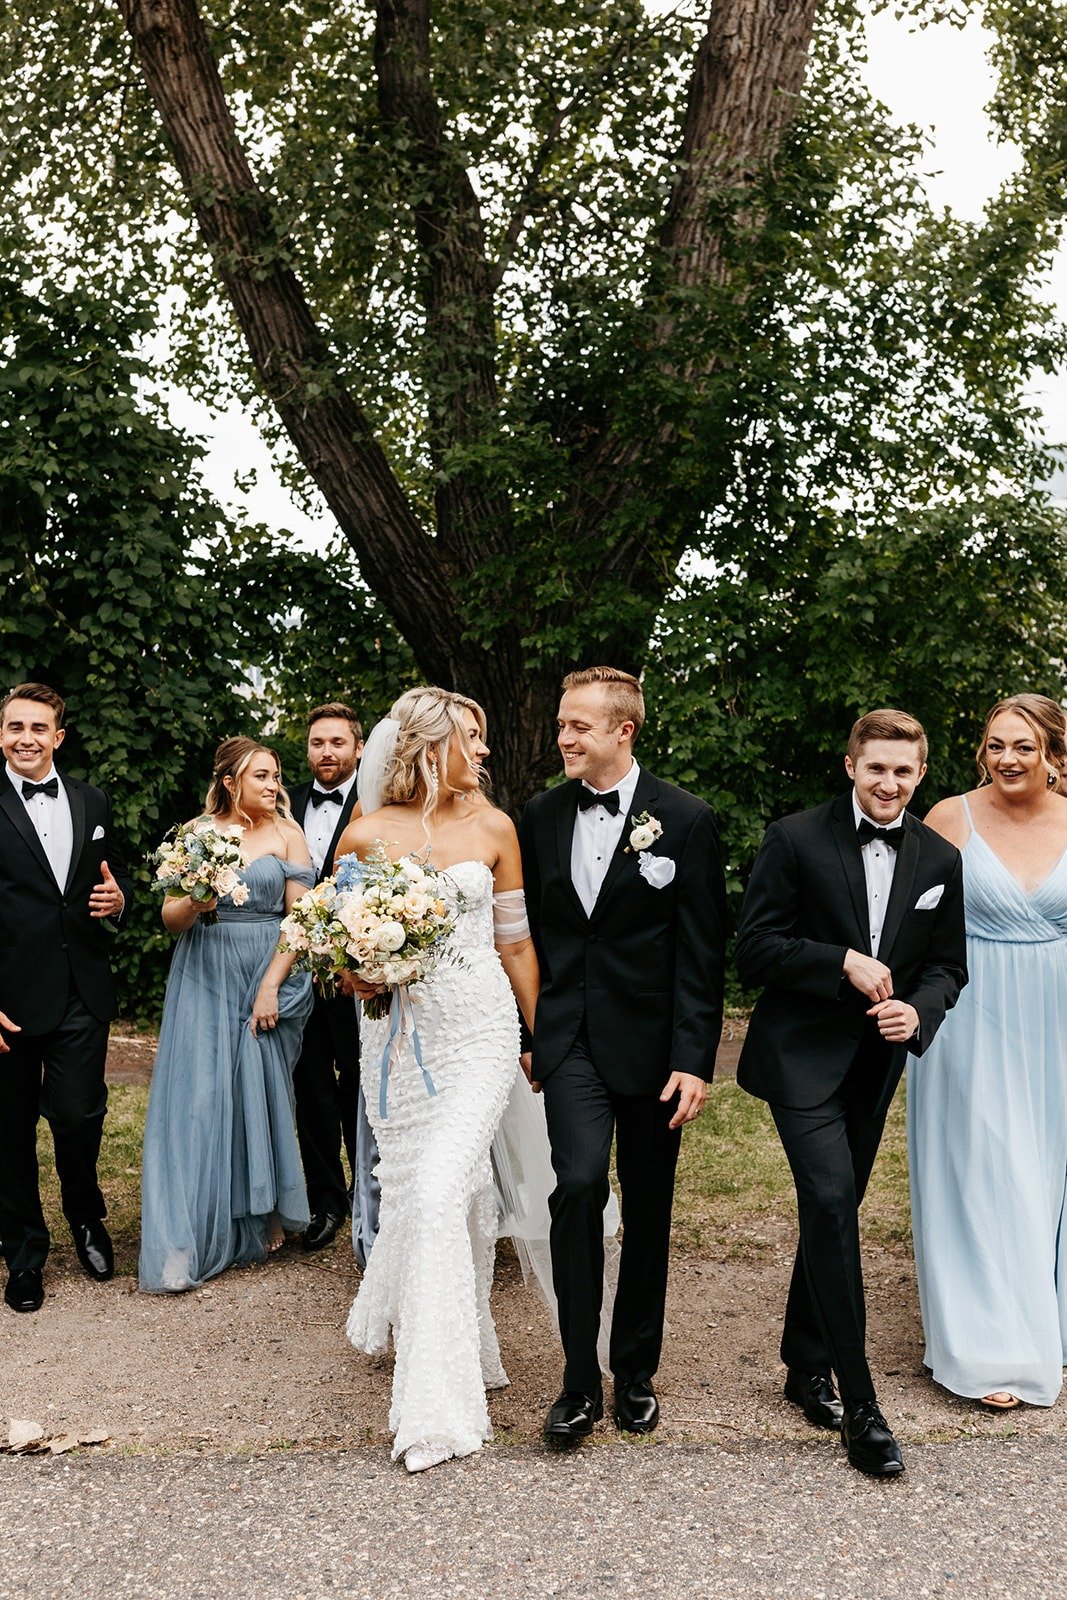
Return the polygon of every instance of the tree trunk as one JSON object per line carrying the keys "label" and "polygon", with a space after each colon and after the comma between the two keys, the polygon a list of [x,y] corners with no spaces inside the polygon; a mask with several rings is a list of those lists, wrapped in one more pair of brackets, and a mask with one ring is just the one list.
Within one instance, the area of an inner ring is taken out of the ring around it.
{"label": "tree trunk", "polygon": [[[451,472],[438,492],[436,537],[421,524],[356,399],[341,382],[275,224],[271,203],[256,183],[239,142],[195,0],[117,0],[195,215],[261,381],[303,461],[357,555],[362,575],[396,622],[429,680],[475,695],[489,713],[496,796],[512,812],[558,768],[554,724],[560,674],[576,663],[559,656],[529,670],[519,640],[544,620],[534,591],[499,596],[506,612],[489,651],[473,640],[464,615],[464,588],[487,560],[505,558],[513,536],[509,503],[474,467]],[[378,0],[375,58],[382,118],[410,133],[428,175],[428,190],[412,220],[422,260],[430,381],[430,450],[437,461],[451,448],[492,440],[500,423],[494,355],[494,271],[486,260],[482,220],[475,189],[449,144],[444,119],[433,94],[429,0]],[[698,50],[680,141],[678,170],[661,229],[659,270],[681,288],[712,279],[723,269],[706,202],[717,184],[744,185],[773,153],[792,113],[802,80],[818,0],[713,0],[706,37]],[[632,470],[640,447],[615,436],[609,396],[605,423],[575,458],[571,535],[576,544],[604,548],[600,573],[639,586],[650,619],[672,580],[668,562],[653,569],[643,558],[643,529],[611,539],[612,521],[641,487]],[[631,606],[610,639],[593,653],[622,667],[639,667],[645,644]]]}

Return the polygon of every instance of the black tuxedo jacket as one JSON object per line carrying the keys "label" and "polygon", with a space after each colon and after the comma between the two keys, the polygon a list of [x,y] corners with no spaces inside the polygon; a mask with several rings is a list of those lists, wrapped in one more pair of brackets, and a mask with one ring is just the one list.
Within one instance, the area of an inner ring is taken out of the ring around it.
{"label": "black tuxedo jacket", "polygon": [[[867,1031],[875,1057],[871,1068],[884,1074],[884,1099],[891,1095],[909,1052],[923,1053],[967,980],[961,855],[955,847],[907,813],[877,957],[893,972],[894,996],[912,1004],[921,1018],[918,1038],[892,1046],[874,1037],[866,1014],[870,1002],[842,977],[847,948],[871,954],[865,877],[850,792],[830,802],[774,823],[766,831],[744,899],[736,953],[742,983],[764,990],[754,1010],[738,1068],[738,1083],[754,1095],[790,1108],[820,1105],[842,1082]],[[917,902],[942,886],[937,907],[919,910]]]}
{"label": "black tuxedo jacket", "polygon": [[[357,802],[357,785],[353,783],[346,798],[339,809],[328,802],[337,816],[337,822],[324,861],[322,870],[317,873],[317,883],[332,873],[334,860],[341,837]],[[308,781],[294,787],[289,793],[290,810],[294,819],[302,829],[313,783]]]}
{"label": "black tuxedo jacket", "polygon": [[65,886],[58,886],[24,803],[0,766],[0,1008],[28,1034],[49,1033],[62,1020],[71,979],[89,1012],[104,1022],[114,1016],[115,997],[107,950],[115,927],[90,915],[88,903],[92,888],[101,880],[101,861],[106,860],[125,897],[124,921],[132,905],[133,885],[122,852],[112,832],[111,802],[102,790],[60,774],[70,805],[73,833],[71,862]]}
{"label": "black tuxedo jacket", "polygon": [[574,780],[534,797],[525,809],[520,829],[526,902],[542,980],[534,1030],[534,1078],[544,1080],[564,1059],[585,1021],[595,1068],[611,1090],[628,1095],[658,1095],[672,1070],[711,1079],[722,1024],[725,953],[725,889],[713,813],[703,801],[641,769],[630,814],[647,812],[662,823],[663,833],[649,853],[676,862],[674,881],[658,890],[639,874],[637,854],[626,850],[631,829],[628,817],[591,916],[587,917],[572,882],[570,863],[579,784]]}

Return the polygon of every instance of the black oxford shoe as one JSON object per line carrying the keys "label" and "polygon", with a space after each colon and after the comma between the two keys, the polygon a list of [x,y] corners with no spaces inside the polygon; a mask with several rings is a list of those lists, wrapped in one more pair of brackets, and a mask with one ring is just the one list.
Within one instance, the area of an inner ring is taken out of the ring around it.
{"label": "black oxford shoe", "polygon": [[576,1443],[591,1433],[594,1425],[603,1415],[603,1391],[599,1388],[593,1393],[569,1390],[564,1390],[549,1410],[543,1430],[543,1437],[550,1446],[557,1448],[566,1448]]}
{"label": "black oxford shoe", "polygon": [[112,1278],[114,1271],[114,1256],[112,1242],[103,1221],[94,1221],[70,1226],[77,1255],[84,1269],[94,1280],[103,1282]]}
{"label": "black oxford shoe", "polygon": [[321,1249],[331,1244],[345,1219],[329,1212],[314,1214],[301,1236],[301,1248],[306,1251],[313,1251]]}
{"label": "black oxford shoe", "polygon": [[844,1407],[836,1392],[830,1375],[822,1373],[809,1373],[799,1369],[789,1368],[783,1392],[788,1400],[802,1409],[807,1420],[815,1427],[838,1430],[842,1427]]}
{"label": "black oxford shoe", "polygon": [[10,1273],[5,1287],[4,1298],[7,1305],[16,1312],[31,1313],[37,1311],[44,1302],[42,1270],[35,1268],[14,1271]]}
{"label": "black oxford shoe", "polygon": [[905,1470],[899,1446],[874,1400],[845,1403],[841,1433],[842,1441],[846,1447],[850,1464],[869,1475],[879,1477],[896,1477]]}
{"label": "black oxford shoe", "polygon": [[625,1384],[616,1382],[614,1401],[614,1422],[619,1429],[631,1433],[644,1434],[653,1431],[659,1420],[659,1406],[652,1383],[648,1379]]}

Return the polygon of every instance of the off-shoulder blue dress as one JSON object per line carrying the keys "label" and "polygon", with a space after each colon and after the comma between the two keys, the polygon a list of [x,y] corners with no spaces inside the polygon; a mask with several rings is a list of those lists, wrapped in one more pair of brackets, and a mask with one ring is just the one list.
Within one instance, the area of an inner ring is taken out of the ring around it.
{"label": "off-shoulder blue dress", "polygon": [[277,1212],[286,1230],[301,1230],[310,1220],[295,1130],[292,1073],[312,999],[310,975],[295,970],[280,987],[278,1026],[253,1036],[248,1025],[257,988],[276,948],[287,879],[312,886],[313,870],[267,854],[254,860],[241,872],[250,894],[243,907],[221,898],[216,925],[197,924],[178,938],[169,975],[146,1123],[142,1179],[142,1228],[139,1278],[142,1291],[165,1292],[192,1288],[234,1264],[266,1257],[270,1214]]}

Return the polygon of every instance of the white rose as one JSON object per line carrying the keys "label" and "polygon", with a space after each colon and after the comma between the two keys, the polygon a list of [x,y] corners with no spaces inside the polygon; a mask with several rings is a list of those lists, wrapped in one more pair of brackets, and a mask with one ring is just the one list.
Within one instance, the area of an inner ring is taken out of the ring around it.
{"label": "white rose", "polygon": [[389,953],[400,951],[406,940],[406,931],[402,924],[395,922],[384,922],[378,930],[376,940],[376,948],[381,951]]}
{"label": "white rose", "polygon": [[649,848],[655,841],[658,836],[657,832],[647,823],[634,828],[630,835],[629,843],[632,850],[640,852]]}

